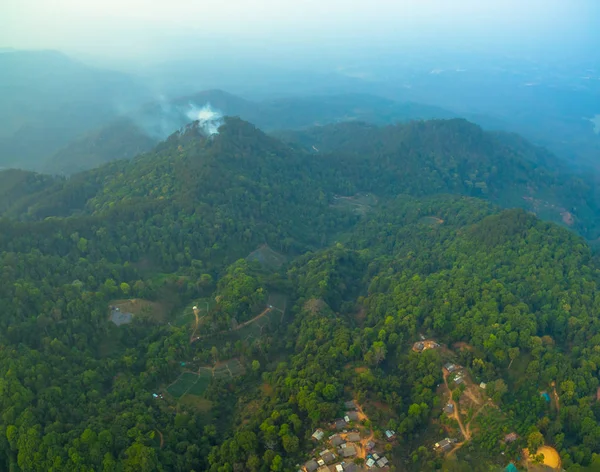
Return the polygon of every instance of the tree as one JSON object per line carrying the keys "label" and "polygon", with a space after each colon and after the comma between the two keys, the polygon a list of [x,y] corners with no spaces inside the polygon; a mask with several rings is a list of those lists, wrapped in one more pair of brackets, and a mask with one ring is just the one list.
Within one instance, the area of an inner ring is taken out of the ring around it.
{"label": "tree", "polygon": [[510,362],[508,368],[509,370],[514,360],[519,356],[520,352],[519,348],[517,347],[512,347],[514,348],[509,348],[508,352],[509,354]]}
{"label": "tree", "polygon": [[254,372],[258,372],[259,371],[261,366],[259,361],[257,360],[253,360],[252,363],[252,369]]}
{"label": "tree", "polygon": [[533,431],[533,432],[529,434],[527,442],[530,455],[535,455],[539,447],[544,446],[544,438],[541,432],[537,431]]}

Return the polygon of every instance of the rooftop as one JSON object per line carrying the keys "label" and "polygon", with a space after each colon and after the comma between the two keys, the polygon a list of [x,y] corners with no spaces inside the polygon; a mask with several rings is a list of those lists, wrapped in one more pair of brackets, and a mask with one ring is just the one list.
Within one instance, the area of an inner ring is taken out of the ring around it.
{"label": "rooftop", "polygon": [[336,429],[341,430],[347,427],[347,422],[343,419],[337,419],[334,424]]}
{"label": "rooftop", "polygon": [[352,433],[348,433],[346,437],[347,441],[353,442],[357,442],[360,441],[360,434],[356,432],[350,432]]}
{"label": "rooftop", "polygon": [[354,411],[347,411],[345,415],[345,419],[347,422],[354,421],[358,421],[359,419],[359,417],[358,412]]}
{"label": "rooftop", "polygon": [[350,457],[356,455],[356,449],[353,445],[349,445],[346,447],[341,449],[341,453],[343,456],[344,457]]}
{"label": "rooftop", "polygon": [[445,451],[451,448],[452,446],[452,441],[448,438],[446,438],[441,441],[435,444],[435,447],[439,449],[441,449]]}
{"label": "rooftop", "polygon": [[355,401],[350,400],[345,402],[344,405],[347,410],[351,410],[356,409],[356,404],[353,402]]}
{"label": "rooftop", "polygon": [[320,452],[321,459],[322,458],[326,463],[330,463],[334,461],[335,459],[335,455],[329,451],[327,450]]}
{"label": "rooftop", "polygon": [[316,461],[312,459],[311,459],[304,464],[305,469],[309,472],[313,472],[317,470],[318,469],[318,465]]}
{"label": "rooftop", "polygon": [[345,441],[339,434],[338,434],[336,434],[330,437],[330,441],[333,446],[337,447],[346,442]]}

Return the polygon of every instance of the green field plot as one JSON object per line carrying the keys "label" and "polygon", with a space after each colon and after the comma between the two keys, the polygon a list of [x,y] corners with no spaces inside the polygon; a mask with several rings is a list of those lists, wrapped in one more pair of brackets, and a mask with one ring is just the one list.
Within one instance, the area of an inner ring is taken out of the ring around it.
{"label": "green field plot", "polygon": [[187,372],[182,373],[178,379],[167,388],[168,393],[174,397],[179,398],[185,394],[196,395],[202,395],[209,386],[213,374],[208,370],[202,369],[199,373]]}
{"label": "green field plot", "polygon": [[234,377],[243,375],[245,373],[245,369],[244,367],[238,359],[233,359],[228,362],[228,367],[231,374]]}
{"label": "green field plot", "polygon": [[218,363],[213,369],[213,376],[216,378],[231,378],[239,376],[245,374],[245,368],[237,358],[235,358],[222,362]]}
{"label": "green field plot", "polygon": [[196,381],[190,388],[186,393],[186,394],[199,396],[203,395],[206,390],[211,382],[212,376],[204,375],[198,375]]}
{"label": "green field plot", "polygon": [[251,253],[247,256],[247,260],[252,261],[257,261],[265,267],[270,269],[275,270],[282,266],[287,260],[285,256],[273,250],[266,244]]}
{"label": "green field plot", "polygon": [[185,372],[186,373],[181,374],[179,378],[172,384],[166,390],[173,396],[177,398],[181,397],[193,384],[199,379],[197,374]]}

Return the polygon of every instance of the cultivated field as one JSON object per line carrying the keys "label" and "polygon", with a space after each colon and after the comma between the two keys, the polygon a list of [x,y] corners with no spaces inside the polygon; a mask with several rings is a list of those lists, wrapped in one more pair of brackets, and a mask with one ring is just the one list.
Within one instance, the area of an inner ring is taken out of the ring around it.
{"label": "cultivated field", "polygon": [[166,390],[175,398],[179,398],[186,394],[189,394],[198,396],[202,395],[209,385],[212,375],[202,370],[198,373],[190,372],[185,372],[180,375],[175,382],[168,386]]}

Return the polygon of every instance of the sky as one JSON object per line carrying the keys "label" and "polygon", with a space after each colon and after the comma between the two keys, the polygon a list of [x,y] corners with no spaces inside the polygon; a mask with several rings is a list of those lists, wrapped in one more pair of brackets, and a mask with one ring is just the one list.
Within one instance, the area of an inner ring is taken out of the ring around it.
{"label": "sky", "polygon": [[22,49],[57,49],[68,53],[130,61],[152,61],[228,55],[232,57],[262,56],[277,61],[329,62],[334,57],[350,58],[384,54],[388,51],[455,48],[487,50],[510,54],[540,51],[569,54],[583,51],[600,38],[600,0],[590,0],[126,0],[3,0],[0,4],[0,46]]}

